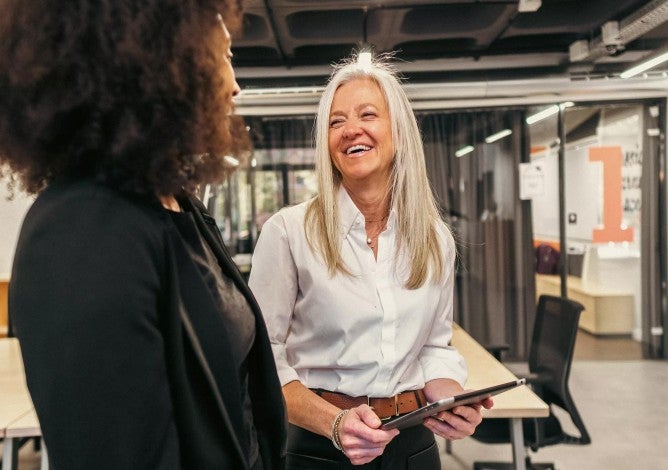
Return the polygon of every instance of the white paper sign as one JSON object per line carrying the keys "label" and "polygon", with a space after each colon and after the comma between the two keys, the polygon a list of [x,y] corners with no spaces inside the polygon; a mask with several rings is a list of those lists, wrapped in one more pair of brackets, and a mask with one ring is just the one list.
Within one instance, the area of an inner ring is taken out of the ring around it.
{"label": "white paper sign", "polygon": [[519,163],[519,171],[520,199],[525,200],[531,199],[536,196],[541,196],[545,194],[545,174],[541,163],[537,162]]}

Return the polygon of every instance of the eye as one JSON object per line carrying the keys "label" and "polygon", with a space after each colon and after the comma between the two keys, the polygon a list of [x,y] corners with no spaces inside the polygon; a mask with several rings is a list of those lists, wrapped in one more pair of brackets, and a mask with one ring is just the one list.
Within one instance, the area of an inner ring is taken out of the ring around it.
{"label": "eye", "polygon": [[376,112],[375,111],[367,110],[365,111],[363,111],[361,115],[362,118],[373,118],[377,116]]}
{"label": "eye", "polygon": [[338,118],[330,120],[330,128],[338,128],[342,126],[344,122],[344,120],[340,118]]}

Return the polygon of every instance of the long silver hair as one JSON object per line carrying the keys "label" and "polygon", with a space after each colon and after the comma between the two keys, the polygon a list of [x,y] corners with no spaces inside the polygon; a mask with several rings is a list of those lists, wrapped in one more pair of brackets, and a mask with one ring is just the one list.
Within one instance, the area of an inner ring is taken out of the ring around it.
{"label": "long silver hair", "polygon": [[393,145],[395,153],[389,189],[392,207],[397,217],[397,255],[403,254],[402,258],[410,264],[409,276],[405,283],[406,288],[413,289],[421,287],[431,274],[437,279],[443,279],[445,264],[436,226],[442,221],[427,177],[422,139],[412,108],[395,70],[390,63],[388,56],[379,56],[367,61],[359,61],[356,54],[337,65],[320,99],[315,126],[315,152],[318,193],[309,206],[306,215],[306,234],[311,248],[319,252],[332,275],[337,271],[350,274],[342,259],[340,251],[341,241],[336,197],[343,178],[332,162],[329,152],[328,140],[330,112],[335,93],[341,85],[359,79],[371,79],[378,85],[387,102],[390,117]]}

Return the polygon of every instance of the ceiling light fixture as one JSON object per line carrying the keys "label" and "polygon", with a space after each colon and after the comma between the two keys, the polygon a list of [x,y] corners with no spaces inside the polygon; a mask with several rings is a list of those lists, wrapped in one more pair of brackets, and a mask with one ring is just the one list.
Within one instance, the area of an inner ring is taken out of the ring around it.
{"label": "ceiling light fixture", "polygon": [[541,6],[543,0],[519,0],[518,9],[519,12],[533,12],[538,10]]}
{"label": "ceiling light fixture", "polygon": [[628,69],[620,74],[620,78],[625,79],[630,78],[637,75],[662,63],[668,61],[668,52],[664,52],[664,53],[649,59],[635,66]]}
{"label": "ceiling light fixture", "polygon": [[510,129],[505,129],[501,131],[500,131],[485,138],[485,142],[488,143],[492,143],[501,139],[513,133]]}
{"label": "ceiling light fixture", "polygon": [[362,37],[362,42],[358,50],[357,61],[356,59],[357,64],[364,68],[371,67],[372,63],[372,47],[368,43],[367,33],[368,25],[368,7],[364,5],[363,10]]}
{"label": "ceiling light fixture", "polygon": [[467,154],[472,152],[475,148],[471,145],[467,145],[463,147],[462,147],[457,150],[456,149],[455,156],[457,157],[461,157]]}
{"label": "ceiling light fixture", "polygon": [[563,109],[570,107],[574,105],[574,103],[570,101],[557,105],[553,105],[546,108],[541,111],[530,116],[526,118],[526,123],[530,125],[547,118],[559,112],[560,108]]}
{"label": "ceiling light fixture", "polygon": [[370,67],[372,63],[372,53],[369,51],[360,51],[357,57],[357,62],[360,66],[365,67]]}
{"label": "ceiling light fixture", "polygon": [[229,155],[225,155],[223,158],[225,162],[226,163],[231,166],[234,167],[238,166],[240,163],[238,159],[234,157]]}
{"label": "ceiling light fixture", "polygon": [[590,56],[589,40],[578,40],[570,44],[569,49],[569,58],[571,62],[583,61]]}

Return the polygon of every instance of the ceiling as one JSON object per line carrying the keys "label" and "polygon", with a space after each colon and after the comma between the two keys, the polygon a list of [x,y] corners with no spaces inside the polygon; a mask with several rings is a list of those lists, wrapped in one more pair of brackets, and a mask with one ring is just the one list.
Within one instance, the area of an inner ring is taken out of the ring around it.
{"label": "ceiling", "polygon": [[[340,0],[246,0],[243,32],[233,40],[233,50],[238,82],[248,98],[255,89],[322,86],[331,72],[331,65],[363,46],[372,47],[375,53],[394,52],[398,69],[411,85],[448,83],[475,87],[487,82],[485,95],[489,95],[489,83],[504,83],[508,86],[557,80],[563,86],[568,83],[619,78],[619,73],[642,59],[668,47],[668,0],[412,0]],[[668,69],[652,70],[650,76],[661,78],[660,72]]]}

